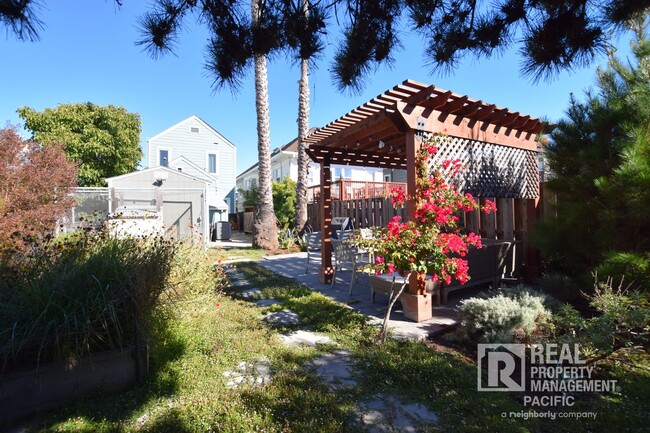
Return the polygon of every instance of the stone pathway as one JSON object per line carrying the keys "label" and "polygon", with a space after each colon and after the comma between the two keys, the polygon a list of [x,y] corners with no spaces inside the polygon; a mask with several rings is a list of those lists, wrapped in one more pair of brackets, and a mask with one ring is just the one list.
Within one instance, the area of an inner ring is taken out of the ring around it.
{"label": "stone pathway", "polygon": [[353,376],[353,365],[350,352],[343,350],[337,350],[333,352],[322,356],[313,360],[306,364],[307,368],[311,369],[326,382],[329,387],[336,390],[355,387],[357,383]]}
{"label": "stone pathway", "polygon": [[437,415],[424,406],[418,403],[404,404],[400,400],[393,396],[384,397],[380,396],[373,399],[361,402],[354,411],[359,418],[360,422],[364,427],[368,428],[370,433],[377,433],[394,432],[407,433],[422,431],[429,431],[437,425],[438,419]]}
{"label": "stone pathway", "polygon": [[271,381],[271,370],[268,359],[264,357],[257,360],[247,362],[247,361],[240,362],[236,369],[231,371],[226,371],[223,373],[224,377],[228,378],[227,387],[232,388],[238,387],[243,385],[254,386],[261,386]]}
{"label": "stone pathway", "polygon": [[295,326],[299,324],[301,320],[300,315],[288,309],[284,309],[279,311],[271,313],[265,316],[262,320],[271,325],[278,326],[278,327]]}
{"label": "stone pathway", "polygon": [[[429,431],[437,425],[438,416],[420,403],[404,403],[394,396],[379,395],[371,399],[362,401],[353,410],[357,422],[371,433],[406,433],[422,431]],[[321,378],[332,390],[344,390],[358,386],[354,375],[355,367],[351,352],[338,349],[307,362],[305,367]],[[224,372],[224,376],[228,379],[227,386],[233,388],[245,385],[250,386],[262,386],[271,380],[272,374],[268,359],[262,358],[257,360],[240,362],[236,369]],[[291,346],[303,345],[313,347],[324,345],[338,346],[338,343],[331,338],[308,331],[298,329],[280,337],[284,344]],[[295,327],[301,324],[301,316],[288,308],[265,315],[262,319],[267,324],[278,327]],[[243,287],[251,285],[244,274],[238,273],[232,267],[227,270],[233,287]],[[237,294],[244,299],[253,300],[262,295],[262,290],[255,288],[250,288]],[[275,299],[263,299],[256,302],[257,307],[264,308],[282,303]]]}
{"label": "stone pathway", "polygon": [[260,289],[256,288],[252,288],[250,289],[244,290],[239,293],[239,297],[240,296],[245,299],[249,300],[256,299],[260,296],[262,295],[262,291]]}
{"label": "stone pathway", "polygon": [[269,299],[265,299],[259,300],[255,303],[258,307],[263,308],[269,307],[275,305],[281,304],[281,302],[275,299],[271,298]]}
{"label": "stone pathway", "polygon": [[298,330],[285,335],[281,335],[280,338],[285,345],[290,346],[298,346],[302,345],[314,347],[321,345],[339,345],[329,337],[317,334],[312,332],[302,330]]}

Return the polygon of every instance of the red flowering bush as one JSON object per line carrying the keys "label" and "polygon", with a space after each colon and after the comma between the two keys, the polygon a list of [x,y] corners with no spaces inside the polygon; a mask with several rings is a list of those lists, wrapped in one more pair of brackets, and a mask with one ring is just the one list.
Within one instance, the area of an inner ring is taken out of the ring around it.
{"label": "red flowering bush", "polygon": [[458,222],[457,212],[479,209],[487,213],[496,211],[496,205],[488,199],[483,207],[468,193],[462,194],[456,186],[446,181],[445,176],[453,177],[459,173],[462,168],[460,160],[445,160],[440,165],[431,162],[440,147],[448,142],[448,137],[438,133],[422,145],[416,159],[416,173],[417,177],[416,192],[412,198],[400,188],[394,188],[391,195],[394,207],[403,207],[410,199],[415,202],[415,211],[410,221],[403,222],[399,216],[395,217],[376,239],[360,241],[364,247],[372,248],[377,256],[373,269],[378,274],[399,271],[405,274],[415,271],[430,274],[435,282],[451,283],[452,278],[463,284],[469,279],[467,262],[464,258],[470,245],[481,249],[481,238],[474,233],[462,234]]}

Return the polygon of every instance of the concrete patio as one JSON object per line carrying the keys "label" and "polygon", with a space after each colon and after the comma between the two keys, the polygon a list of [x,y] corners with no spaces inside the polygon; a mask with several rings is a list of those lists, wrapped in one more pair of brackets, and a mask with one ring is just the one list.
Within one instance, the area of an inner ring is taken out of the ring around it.
{"label": "concrete patio", "polygon": [[[309,272],[305,273],[307,253],[298,253],[285,255],[269,256],[257,263],[278,274],[289,278],[311,289],[339,302],[346,304],[351,308],[369,317],[372,323],[381,324],[388,306],[388,296],[381,293],[376,293],[376,302],[372,304],[368,274],[360,275],[358,281],[355,285],[351,296],[349,296],[349,288],[352,275],[352,271],[341,271],[337,273],[336,283],[333,288],[328,284],[321,283],[318,277],[319,261],[310,263]],[[443,332],[456,325],[459,321],[459,316],[455,308],[461,300],[478,294],[482,289],[474,287],[451,292],[448,297],[448,304],[433,306],[433,318],[424,322],[416,323],[404,317],[400,303],[396,303],[391,314],[390,327],[393,338],[402,339],[424,340],[430,336]]]}

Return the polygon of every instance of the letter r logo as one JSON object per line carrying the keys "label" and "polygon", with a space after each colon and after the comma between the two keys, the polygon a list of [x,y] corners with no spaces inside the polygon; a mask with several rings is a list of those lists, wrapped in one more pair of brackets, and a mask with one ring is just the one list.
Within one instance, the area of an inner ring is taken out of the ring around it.
{"label": "letter r logo", "polygon": [[525,391],[525,346],[521,344],[479,344],[477,356],[477,383],[478,391],[501,391],[518,392]]}

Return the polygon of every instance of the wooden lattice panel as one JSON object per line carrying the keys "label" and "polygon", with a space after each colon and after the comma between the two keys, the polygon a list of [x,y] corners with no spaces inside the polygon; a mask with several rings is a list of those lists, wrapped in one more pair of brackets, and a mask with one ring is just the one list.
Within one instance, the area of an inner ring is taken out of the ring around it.
{"label": "wooden lattice panel", "polygon": [[453,177],[451,173],[452,167],[445,170],[447,181],[459,186],[461,191],[468,192],[477,197],[491,197],[531,199],[539,197],[539,174],[537,158],[537,152],[533,151],[466,139],[454,137],[438,142],[439,151],[433,159],[431,169],[435,166],[439,166],[446,160],[452,160],[459,159],[463,168],[457,176]]}

